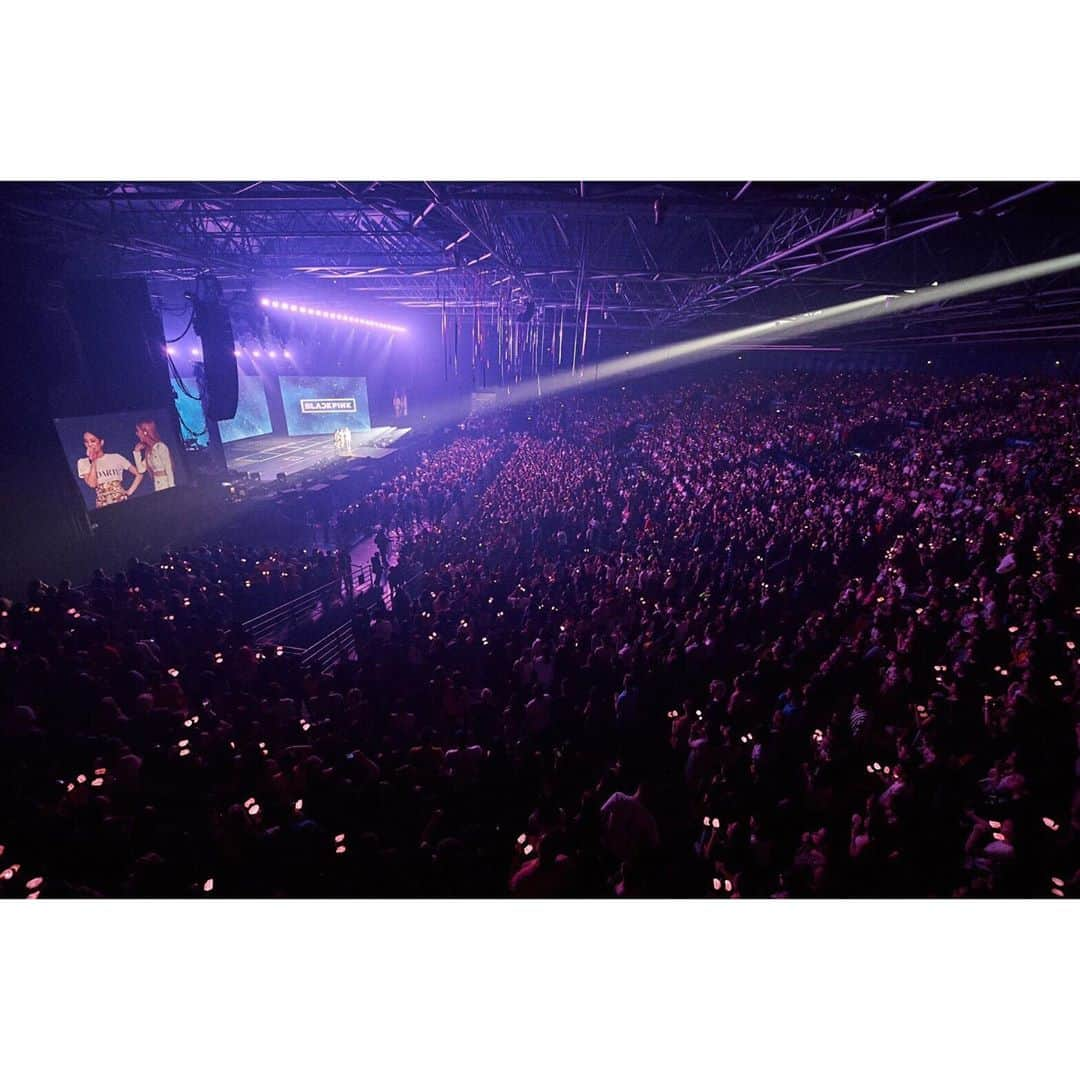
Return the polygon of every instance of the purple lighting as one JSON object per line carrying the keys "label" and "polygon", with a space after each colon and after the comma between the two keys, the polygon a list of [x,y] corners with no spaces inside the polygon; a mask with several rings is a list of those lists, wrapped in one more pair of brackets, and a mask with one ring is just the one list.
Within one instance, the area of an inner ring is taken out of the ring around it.
{"label": "purple lighting", "polygon": [[391,333],[407,333],[406,327],[348,314],[272,300],[265,297],[259,300],[261,306],[288,312],[311,316],[349,324],[387,331]]}

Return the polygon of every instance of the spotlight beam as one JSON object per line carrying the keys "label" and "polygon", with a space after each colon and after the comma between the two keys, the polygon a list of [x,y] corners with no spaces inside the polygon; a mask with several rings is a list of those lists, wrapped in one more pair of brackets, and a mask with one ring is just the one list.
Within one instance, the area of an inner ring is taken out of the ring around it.
{"label": "spotlight beam", "polygon": [[501,401],[505,405],[532,400],[538,393],[545,395],[590,388],[601,381],[636,378],[722,356],[752,347],[777,344],[791,338],[871,321],[878,318],[896,316],[953,299],[1017,284],[1038,278],[1080,269],[1080,252],[1069,255],[975,276],[938,286],[930,286],[903,294],[884,294],[832,307],[779,318],[746,327],[647,350],[629,356],[598,363],[586,374],[567,371],[544,377],[537,384],[521,383],[513,386]]}

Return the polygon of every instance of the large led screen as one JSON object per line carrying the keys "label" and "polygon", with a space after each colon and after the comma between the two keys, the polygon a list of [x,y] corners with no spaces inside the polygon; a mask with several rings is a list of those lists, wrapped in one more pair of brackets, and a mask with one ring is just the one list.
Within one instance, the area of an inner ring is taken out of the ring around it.
{"label": "large led screen", "polygon": [[287,428],[289,436],[330,433],[346,427],[354,431],[366,431],[371,429],[365,377],[281,376],[279,383]]}
{"label": "large led screen", "polygon": [[175,414],[166,408],[95,416],[55,419],[54,423],[66,457],[88,510],[95,511],[171,489],[186,482],[182,448],[177,433]]}
{"label": "large led screen", "polygon": [[219,422],[219,430],[223,444],[260,435],[270,434],[272,428],[265,390],[261,377],[241,374],[238,378],[239,387],[238,408],[234,418]]}

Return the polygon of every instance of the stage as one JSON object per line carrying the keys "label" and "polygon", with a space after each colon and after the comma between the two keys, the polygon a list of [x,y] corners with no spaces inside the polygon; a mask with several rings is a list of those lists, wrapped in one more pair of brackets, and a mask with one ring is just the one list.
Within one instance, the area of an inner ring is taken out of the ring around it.
{"label": "stage", "polygon": [[393,444],[410,432],[411,428],[379,427],[363,432],[352,432],[352,451],[342,452],[335,448],[332,434],[297,436],[264,435],[225,444],[224,449],[227,466],[232,470],[259,474],[263,482],[273,481],[280,472],[291,477],[309,470],[347,464],[354,461],[382,459],[396,453]]}

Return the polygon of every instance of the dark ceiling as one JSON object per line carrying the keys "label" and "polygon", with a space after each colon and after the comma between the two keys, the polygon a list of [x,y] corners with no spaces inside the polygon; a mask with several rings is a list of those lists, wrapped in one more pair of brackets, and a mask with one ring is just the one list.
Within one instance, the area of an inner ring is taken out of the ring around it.
{"label": "dark ceiling", "polygon": [[[607,324],[631,334],[666,335],[720,330],[885,292],[920,287],[1080,250],[1080,186],[1069,183],[1011,182],[517,182],[240,182],[0,184],[0,238],[48,246],[78,272],[147,275],[158,292],[212,269],[232,293],[273,289],[322,304],[457,311],[535,311],[548,314],[602,311]],[[867,346],[961,342],[1071,341],[1080,336],[1080,275],[1068,274],[946,303],[846,331],[845,340]]]}

